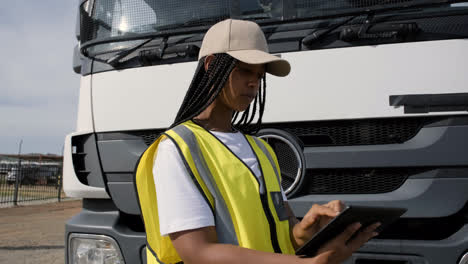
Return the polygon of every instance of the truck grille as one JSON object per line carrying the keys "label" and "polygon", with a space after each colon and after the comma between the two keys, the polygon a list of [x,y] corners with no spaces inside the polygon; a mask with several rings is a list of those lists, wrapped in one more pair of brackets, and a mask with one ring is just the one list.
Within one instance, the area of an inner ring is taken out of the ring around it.
{"label": "truck grille", "polygon": [[413,117],[409,118],[395,118],[373,119],[351,120],[327,121],[298,122],[288,123],[279,123],[265,124],[264,128],[273,128],[282,129],[297,136],[305,146],[339,146],[362,145],[393,144],[402,143],[414,137],[423,126],[443,119],[440,117]]}
{"label": "truck grille", "polygon": [[365,169],[357,168],[359,169],[307,169],[303,186],[302,195],[313,194],[367,194],[384,193],[393,191],[400,187],[406,180],[409,176],[425,172],[431,170],[431,168],[387,168]]}
{"label": "truck grille", "polygon": [[[338,146],[361,145],[392,144],[402,143],[414,137],[423,126],[440,120],[447,119],[447,117],[427,116],[423,117],[389,118],[373,119],[351,120],[323,121],[299,122],[277,123],[271,123],[263,124],[262,129],[267,128],[274,128],[284,130],[298,137],[305,146]],[[166,129],[159,129],[155,130],[147,130],[127,132],[128,133],[142,138],[148,146],[162,134]]]}

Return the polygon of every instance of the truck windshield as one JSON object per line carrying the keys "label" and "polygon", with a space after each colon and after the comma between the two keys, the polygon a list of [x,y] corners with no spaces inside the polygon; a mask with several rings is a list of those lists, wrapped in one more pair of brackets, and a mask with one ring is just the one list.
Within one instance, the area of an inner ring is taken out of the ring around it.
{"label": "truck windshield", "polygon": [[199,27],[208,27],[216,22],[229,18],[236,18],[253,20],[260,24],[265,23],[274,23],[300,20],[317,17],[335,16],[354,13],[354,15],[371,10],[400,6],[404,7],[413,4],[428,4],[441,3],[441,0],[426,1],[422,0],[339,0],[335,1],[323,0],[220,0],[216,1],[210,0],[173,0],[169,1],[163,0],[85,0],[80,7],[80,43],[108,43],[108,45],[93,47],[94,52],[109,52],[123,49],[139,44],[145,35],[158,34],[170,34],[177,31]]}

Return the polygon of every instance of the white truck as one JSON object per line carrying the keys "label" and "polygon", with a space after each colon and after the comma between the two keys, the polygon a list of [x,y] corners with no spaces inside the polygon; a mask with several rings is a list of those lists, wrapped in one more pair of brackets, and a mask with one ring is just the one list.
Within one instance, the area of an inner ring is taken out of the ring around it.
{"label": "white truck", "polygon": [[271,144],[278,156],[285,190],[291,207],[298,218],[302,217],[312,204],[338,199],[352,205],[371,205],[408,208],[407,213],[347,260],[346,264],[468,264],[468,4],[462,1],[388,0],[223,0],[218,1],[196,0],[79,0],[76,40],[73,69],[81,76],[77,131],[66,136],[64,155],[64,190],[68,196],[83,198],[83,210],[66,223],[66,264],[146,263],[146,239],[133,182],[135,165],[140,155],[172,122],[195,70],[198,52],[205,32],[213,24],[228,17],[256,21],[267,36],[270,52],[288,60],[292,66],[291,74],[285,78],[268,77],[263,129],[258,133]]}

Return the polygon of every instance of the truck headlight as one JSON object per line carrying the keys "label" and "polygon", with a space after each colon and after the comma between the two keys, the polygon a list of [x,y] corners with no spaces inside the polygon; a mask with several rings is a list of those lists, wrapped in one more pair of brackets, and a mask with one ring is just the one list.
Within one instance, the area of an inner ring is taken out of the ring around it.
{"label": "truck headlight", "polygon": [[68,248],[68,264],[125,264],[119,247],[113,238],[103,235],[77,234],[70,234]]}

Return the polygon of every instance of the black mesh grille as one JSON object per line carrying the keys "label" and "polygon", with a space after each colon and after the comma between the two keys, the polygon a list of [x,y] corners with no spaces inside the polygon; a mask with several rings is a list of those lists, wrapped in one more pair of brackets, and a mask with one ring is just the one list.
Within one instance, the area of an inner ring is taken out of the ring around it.
{"label": "black mesh grille", "polygon": [[287,190],[294,182],[294,181],[297,176],[299,166],[299,162],[294,152],[289,145],[282,141],[277,139],[267,137],[266,140],[270,145],[273,149],[277,156],[278,162],[281,169],[282,184],[283,190]]}
{"label": "black mesh grille", "polygon": [[440,117],[420,117],[416,118],[396,118],[376,119],[354,120],[324,121],[284,123],[266,124],[264,128],[275,128],[282,129],[295,135],[300,139],[305,146],[335,146],[358,145],[393,144],[402,143],[414,137],[423,126],[429,123],[444,119]]}
{"label": "black mesh grille", "polygon": [[149,146],[166,130],[148,130],[144,131],[135,131],[127,133],[129,134],[140,137],[142,138],[147,146]]}
{"label": "black mesh grille", "polygon": [[294,178],[286,177],[282,172],[282,176],[281,183],[283,190],[287,190],[294,182]]}
{"label": "black mesh grille", "polygon": [[300,192],[304,194],[367,194],[391,192],[395,190],[402,185],[409,176],[432,170],[429,168],[377,168],[375,169],[308,169],[305,176],[304,189]]}

